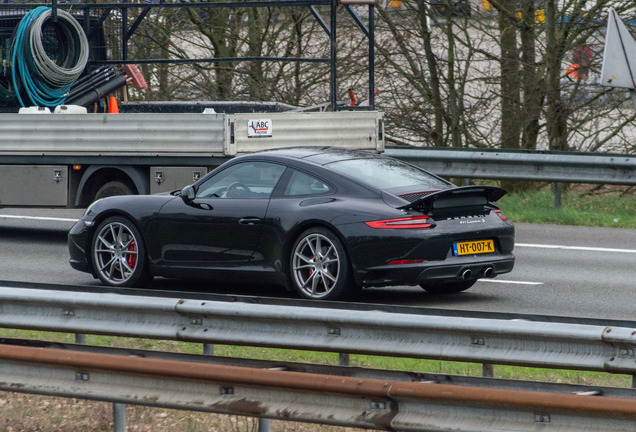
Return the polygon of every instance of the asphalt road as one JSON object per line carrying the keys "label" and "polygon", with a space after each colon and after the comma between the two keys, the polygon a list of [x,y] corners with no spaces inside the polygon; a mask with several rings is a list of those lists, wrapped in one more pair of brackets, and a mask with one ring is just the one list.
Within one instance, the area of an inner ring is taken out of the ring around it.
{"label": "asphalt road", "polygon": [[[516,266],[513,272],[491,280],[482,280],[465,293],[441,297],[432,296],[417,287],[376,288],[363,291],[361,301],[375,303],[384,303],[491,312],[501,312],[631,320],[636,319],[636,230],[546,225],[517,224]],[[0,209],[0,280],[81,285],[99,285],[91,276],[69,268],[65,234],[82,211],[69,210]],[[180,281],[157,279],[152,287],[173,290],[198,290],[225,293],[289,297],[288,293],[274,287],[254,287],[218,286],[207,283],[184,283]]]}

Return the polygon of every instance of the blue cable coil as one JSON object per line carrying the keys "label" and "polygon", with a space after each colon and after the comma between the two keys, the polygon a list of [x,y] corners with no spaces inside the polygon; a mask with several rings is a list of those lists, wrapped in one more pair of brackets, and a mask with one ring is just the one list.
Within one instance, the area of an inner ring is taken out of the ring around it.
{"label": "blue cable coil", "polygon": [[80,25],[68,12],[58,11],[58,19],[55,24],[59,29],[58,35],[62,34],[65,39],[63,46],[67,47],[67,52],[61,53],[63,58],[59,65],[47,55],[42,42],[42,27],[52,14],[50,7],[40,6],[27,13],[22,19],[18,25],[12,47],[12,80],[17,98],[21,106],[27,106],[21,94],[25,93],[32,105],[52,107],[64,104],[71,87],[84,70],[88,61],[89,50],[87,38]]}

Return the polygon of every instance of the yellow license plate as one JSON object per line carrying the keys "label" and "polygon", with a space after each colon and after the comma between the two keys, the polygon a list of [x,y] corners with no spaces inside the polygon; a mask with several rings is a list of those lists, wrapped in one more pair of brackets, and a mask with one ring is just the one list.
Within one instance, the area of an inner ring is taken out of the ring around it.
{"label": "yellow license plate", "polygon": [[453,243],[453,247],[454,255],[461,255],[476,254],[491,253],[495,252],[494,248],[494,244],[493,240],[484,240],[480,241],[459,242]]}

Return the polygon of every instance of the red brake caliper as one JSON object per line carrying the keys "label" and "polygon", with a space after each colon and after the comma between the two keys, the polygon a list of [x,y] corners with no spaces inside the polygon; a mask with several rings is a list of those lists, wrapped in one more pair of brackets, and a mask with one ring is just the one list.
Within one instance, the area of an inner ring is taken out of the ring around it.
{"label": "red brake caliper", "polygon": [[[313,271],[311,268],[309,271],[309,276],[311,277],[313,273]],[[310,259],[312,259],[315,257],[311,256]]]}
{"label": "red brake caliper", "polygon": [[[134,269],[136,264],[137,259],[137,255],[135,254],[130,254],[127,259],[127,262],[130,268]],[[133,252],[137,250],[136,248],[136,244],[133,240],[133,242],[131,242],[127,250]]]}

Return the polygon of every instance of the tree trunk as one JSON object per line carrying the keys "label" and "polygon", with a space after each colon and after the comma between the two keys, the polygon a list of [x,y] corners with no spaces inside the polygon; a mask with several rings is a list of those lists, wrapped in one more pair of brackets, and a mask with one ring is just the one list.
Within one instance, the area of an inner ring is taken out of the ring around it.
{"label": "tree trunk", "polygon": [[568,101],[562,100],[560,91],[561,61],[560,44],[558,38],[556,26],[556,7],[555,0],[546,0],[546,17],[545,21],[546,27],[546,118],[549,146],[550,150],[567,150],[567,137]]}
{"label": "tree trunk", "polygon": [[519,148],[520,134],[519,109],[520,105],[520,81],[519,54],[517,46],[516,5],[516,0],[502,0],[502,9],[499,14],[499,21],[501,52],[501,109],[502,113],[501,130],[501,148]]}
{"label": "tree trunk", "polygon": [[521,87],[523,98],[521,111],[522,115],[523,127],[521,139],[521,148],[531,150],[536,149],[539,132],[539,123],[545,92],[542,88],[543,86],[542,77],[538,70],[536,59],[536,37],[535,39],[536,25],[535,17],[536,11],[534,0],[524,0],[522,6],[522,18],[520,34],[521,38],[521,57],[522,61],[521,76]]}
{"label": "tree trunk", "polygon": [[433,145],[439,147],[444,146],[444,116],[445,108],[443,105],[441,94],[441,86],[437,64],[437,60],[432,48],[431,41],[431,35],[428,23],[428,5],[424,2],[418,2],[418,7],[417,11],[427,65],[430,76],[430,101],[433,107],[434,125],[434,130],[430,132],[430,136],[433,142]]}

